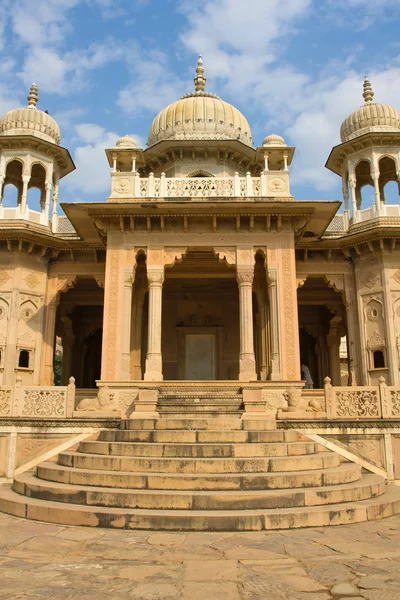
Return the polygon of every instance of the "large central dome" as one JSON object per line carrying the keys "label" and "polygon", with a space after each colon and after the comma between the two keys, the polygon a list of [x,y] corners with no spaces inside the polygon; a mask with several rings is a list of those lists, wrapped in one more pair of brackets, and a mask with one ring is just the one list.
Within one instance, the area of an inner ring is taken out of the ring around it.
{"label": "large central dome", "polygon": [[148,139],[148,147],[162,140],[215,140],[236,139],[252,147],[252,138],[250,126],[240,111],[214,94],[204,92],[205,83],[204,70],[201,55],[198,61],[194,80],[195,86],[195,91],[182,97],[162,110],[154,119],[150,128]]}

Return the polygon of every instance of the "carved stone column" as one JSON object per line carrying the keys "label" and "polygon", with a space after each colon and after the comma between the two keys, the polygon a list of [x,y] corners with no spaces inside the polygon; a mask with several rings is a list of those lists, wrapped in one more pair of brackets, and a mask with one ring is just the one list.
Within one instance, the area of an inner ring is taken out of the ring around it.
{"label": "carved stone column", "polygon": [[120,371],[120,375],[122,379],[131,379],[131,335],[132,313],[132,294],[134,279],[135,279],[136,265],[125,270],[123,300],[123,316],[122,320],[123,326],[121,338],[121,351],[122,357]]}
{"label": "carved stone column", "polygon": [[330,372],[330,376],[333,386],[341,386],[340,350],[341,336],[340,318],[334,317],[330,323],[330,329],[327,338],[327,343],[329,355]]}
{"label": "carved stone column", "polygon": [[57,294],[51,299],[46,308],[45,323],[45,328],[43,342],[43,360],[42,381],[42,385],[54,385],[54,372],[53,368],[54,352],[55,328],[56,313],[59,301],[59,295]]}
{"label": "carved stone column", "polygon": [[278,380],[281,378],[279,344],[279,325],[278,306],[277,283],[277,270],[268,269],[268,285],[270,317],[270,346],[271,352],[270,375],[270,380]]}
{"label": "carved stone column", "polygon": [[68,385],[70,377],[73,375],[72,370],[72,357],[73,349],[75,341],[75,336],[73,332],[72,325],[72,321],[69,317],[65,316],[60,318],[63,324],[62,347],[63,347],[62,364],[62,385]]}
{"label": "carved stone column", "polygon": [[162,289],[164,278],[164,269],[155,269],[148,266],[147,272],[149,291],[148,326],[148,342],[144,380],[149,381],[160,381],[163,379],[162,368],[161,338],[162,328]]}
{"label": "carved stone column", "polygon": [[252,289],[254,274],[254,268],[237,268],[237,279],[239,287],[240,332],[239,378],[239,380],[251,381],[257,379],[255,361],[254,347],[253,324]]}
{"label": "carved stone column", "polygon": [[26,209],[27,195],[28,186],[30,179],[30,175],[23,175],[22,178],[23,185],[22,190],[21,198],[20,211],[22,215],[25,214]]}
{"label": "carved stone column", "polygon": [[379,171],[372,171],[371,173],[371,177],[373,181],[374,187],[375,204],[376,210],[377,215],[379,215],[381,211],[381,196],[379,186]]}
{"label": "carved stone column", "polygon": [[349,185],[351,192],[352,214],[353,223],[357,223],[358,221],[358,212],[356,194],[356,181],[354,177],[350,177],[349,180]]}

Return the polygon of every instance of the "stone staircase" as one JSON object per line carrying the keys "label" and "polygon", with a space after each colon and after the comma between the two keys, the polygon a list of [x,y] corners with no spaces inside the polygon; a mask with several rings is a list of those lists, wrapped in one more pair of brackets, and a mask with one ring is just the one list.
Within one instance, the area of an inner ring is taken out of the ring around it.
{"label": "stone staircase", "polygon": [[96,439],[80,442],[77,451],[61,452],[57,461],[39,464],[35,473],[18,474],[11,487],[0,488],[0,510],[21,517],[62,524],[150,530],[251,531],[361,522],[393,515],[400,511],[400,487],[388,486],[381,476],[362,472],[359,466],[349,462],[341,463],[337,454],[328,451],[303,437],[294,430],[277,431],[274,422],[225,417],[205,418],[182,418],[162,417],[156,420],[134,419],[122,421],[120,429],[101,431]]}
{"label": "stone staircase", "polygon": [[161,416],[168,416],[190,418],[223,416],[240,416],[243,411],[243,400],[241,387],[237,386],[229,386],[221,387],[205,384],[202,388],[197,385],[181,387],[177,385],[172,388],[161,385],[158,399],[157,410]]}

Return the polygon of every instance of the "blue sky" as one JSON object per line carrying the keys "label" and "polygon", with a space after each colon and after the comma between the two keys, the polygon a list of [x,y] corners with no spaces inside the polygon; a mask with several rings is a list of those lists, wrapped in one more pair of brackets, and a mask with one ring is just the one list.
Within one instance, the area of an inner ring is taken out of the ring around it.
{"label": "blue sky", "polygon": [[25,103],[30,84],[35,81],[39,88],[39,108],[48,110],[60,123],[63,146],[68,147],[78,168],[61,182],[60,200],[103,200],[109,192],[109,171],[103,148],[112,146],[119,136],[129,133],[144,147],[151,122],[157,112],[184,93],[191,92],[197,54],[203,55],[208,90],[218,94],[241,110],[250,122],[256,147],[268,133],[278,133],[297,148],[292,168],[292,192],[299,199],[341,199],[340,179],[323,168],[331,147],[339,143],[339,131],[342,120],[362,103],[362,82],[365,74],[370,75],[376,100],[400,108],[400,0],[392,0],[223,0],[0,0],[0,114]]}

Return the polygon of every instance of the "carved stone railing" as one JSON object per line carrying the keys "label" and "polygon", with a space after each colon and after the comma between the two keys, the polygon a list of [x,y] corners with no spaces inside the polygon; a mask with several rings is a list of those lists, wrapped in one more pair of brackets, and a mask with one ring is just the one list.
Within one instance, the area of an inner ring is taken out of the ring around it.
{"label": "carved stone railing", "polygon": [[72,376],[68,386],[26,386],[22,385],[22,380],[18,377],[15,386],[0,386],[0,417],[58,418],[65,418],[72,417],[75,401],[75,381]]}
{"label": "carved stone railing", "polygon": [[138,173],[116,172],[111,172],[112,186],[110,199],[142,198],[175,198],[244,197],[248,198],[255,197],[290,197],[289,180],[289,171],[266,171],[258,177],[252,177],[248,172],[244,178],[237,173],[232,177],[183,177],[167,178],[164,173],[157,179],[151,172],[148,178],[141,178]]}
{"label": "carved stone railing", "polygon": [[326,410],[328,419],[352,419],[356,418],[365,419],[393,418],[400,419],[400,386],[387,386],[383,377],[380,380],[378,386],[362,386],[340,387],[332,387],[330,378],[326,377],[324,386]]}

